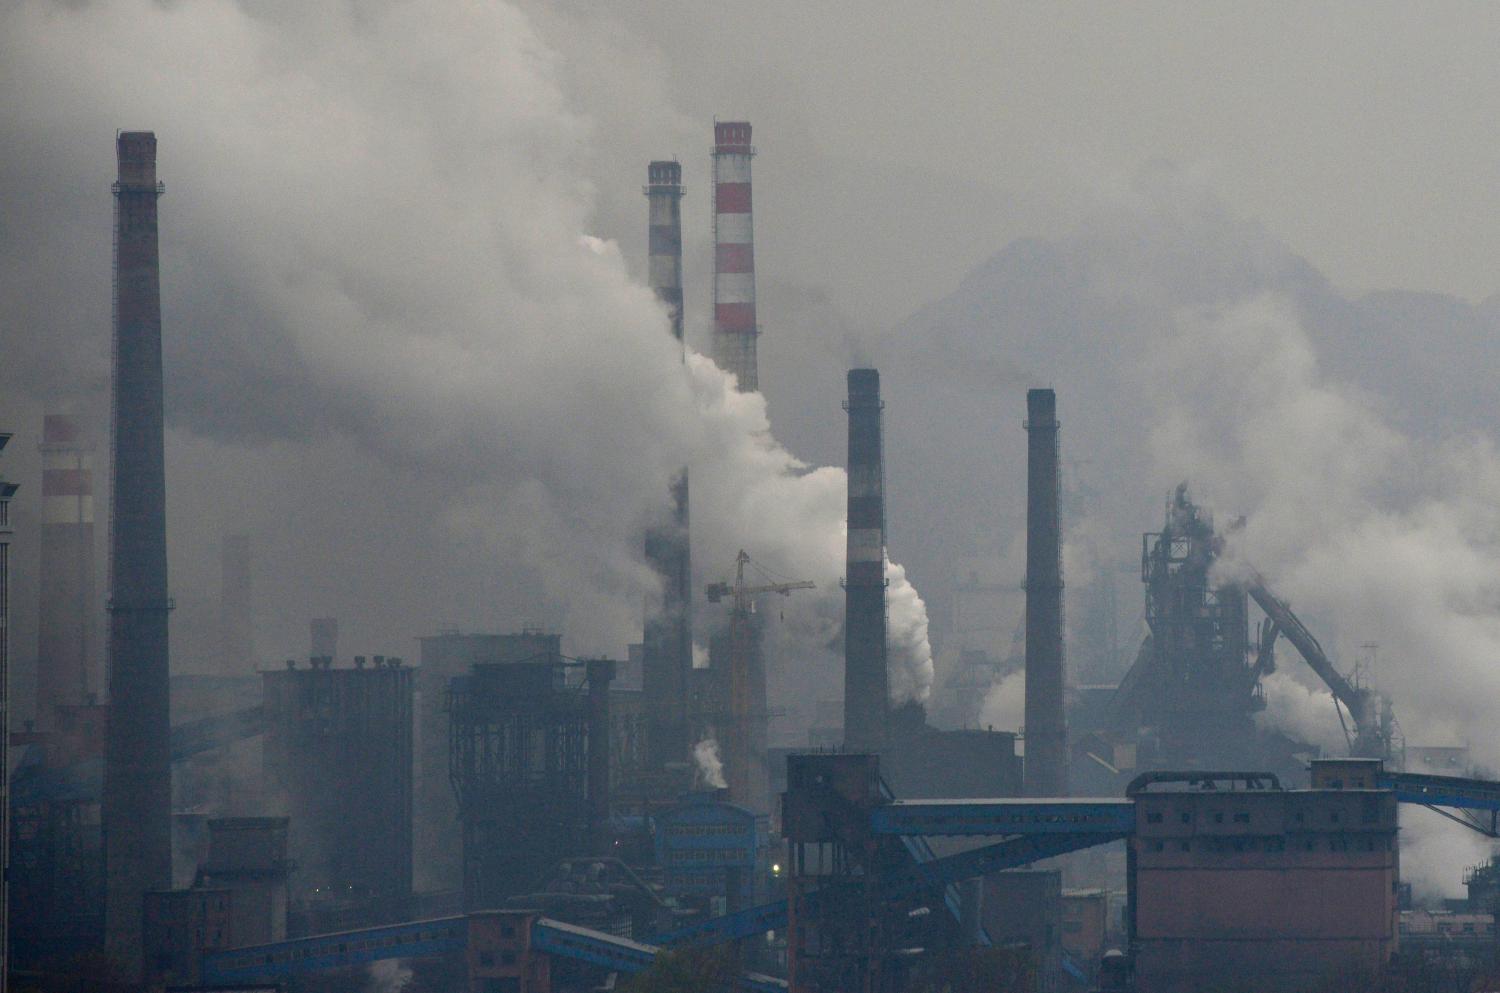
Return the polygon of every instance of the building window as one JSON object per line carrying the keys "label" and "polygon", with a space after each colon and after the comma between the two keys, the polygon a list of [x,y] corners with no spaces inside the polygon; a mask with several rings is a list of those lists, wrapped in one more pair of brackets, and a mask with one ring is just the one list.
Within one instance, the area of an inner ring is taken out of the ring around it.
{"label": "building window", "polygon": [[1333,811],[1330,815],[1330,821],[1335,824],[1340,822],[1340,816],[1337,811]]}
{"label": "building window", "polygon": [[1184,840],[1179,843],[1179,850],[1185,853],[1190,851],[1190,841]]}
{"label": "building window", "polygon": [[1147,813],[1147,823],[1154,824],[1162,823],[1163,817],[1161,811],[1152,811]]}
{"label": "building window", "polygon": [[1224,821],[1224,816],[1222,812],[1215,812],[1213,816],[1214,823],[1218,824],[1222,824]]}
{"label": "building window", "polygon": [[1154,840],[1149,843],[1149,850],[1152,852],[1162,852],[1164,849],[1164,845],[1162,841],[1158,840]]}

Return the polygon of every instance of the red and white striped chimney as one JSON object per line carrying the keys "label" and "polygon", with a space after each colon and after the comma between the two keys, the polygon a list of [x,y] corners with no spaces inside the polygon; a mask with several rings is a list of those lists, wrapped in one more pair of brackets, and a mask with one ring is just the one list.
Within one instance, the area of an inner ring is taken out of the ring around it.
{"label": "red and white striped chimney", "polygon": [[757,344],[751,181],[751,160],[755,153],[751,141],[751,125],[747,122],[716,122],[713,161],[715,258],[713,358],[719,367],[737,376],[740,391],[758,391]]}

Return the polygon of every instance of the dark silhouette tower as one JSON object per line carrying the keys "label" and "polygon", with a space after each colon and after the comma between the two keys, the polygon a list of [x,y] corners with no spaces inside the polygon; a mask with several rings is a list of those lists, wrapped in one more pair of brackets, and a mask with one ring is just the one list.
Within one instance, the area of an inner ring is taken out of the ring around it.
{"label": "dark silhouette tower", "polygon": [[848,372],[848,478],[846,572],[844,742],[849,750],[878,752],[884,746],[888,706],[886,583],[884,569],[886,539],[883,482],[882,406],[878,370],[855,369]]}
{"label": "dark silhouette tower", "polygon": [[38,678],[36,711],[39,725],[48,731],[58,726],[58,709],[86,705],[102,688],[98,667],[95,589],[95,559],[92,451],[83,443],[77,419],[65,414],[45,414],[40,449],[43,462],[42,494],[43,502],[40,541],[40,605],[38,635]]}
{"label": "dark silhouette tower", "polygon": [[1031,796],[1062,796],[1067,794],[1067,751],[1064,706],[1064,676],[1058,428],[1055,395],[1052,389],[1032,389],[1027,393],[1028,471],[1025,654],[1025,792]]}
{"label": "dark silhouette tower", "polygon": [[[686,763],[689,753],[689,679],[692,666],[691,575],[688,472],[685,467],[673,478],[670,488],[670,508],[659,522],[647,530],[644,553],[659,579],[662,592],[647,603],[643,642],[643,690],[648,720],[647,746],[650,767],[658,770],[671,763]],[[649,281],[660,301],[668,308],[673,334],[680,346],[684,341],[683,314],[681,208],[683,193],[680,164],[674,161],[654,161],[648,164]]]}
{"label": "dark silhouette tower", "polygon": [[118,181],[115,185],[115,275],[108,657],[110,708],[106,745],[102,812],[106,867],[106,946],[128,979],[138,978],[141,970],[142,909],[145,892],[172,886],[167,563],[166,552],[162,349],[159,280],[157,200],[163,190],[156,177],[156,138],[152,132],[121,132],[117,137]]}

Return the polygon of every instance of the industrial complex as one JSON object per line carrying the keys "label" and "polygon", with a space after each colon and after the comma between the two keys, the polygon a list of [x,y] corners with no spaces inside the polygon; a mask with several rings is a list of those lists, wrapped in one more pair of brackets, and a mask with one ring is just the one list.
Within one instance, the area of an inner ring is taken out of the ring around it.
{"label": "industrial complex", "polygon": [[[610,657],[574,657],[566,630],[457,632],[438,620],[382,654],[348,654],[335,617],[308,617],[308,654],[290,660],[256,655],[251,534],[222,535],[221,676],[178,679],[169,663],[168,509],[160,289],[158,143],[153,132],[123,131],[116,138],[112,408],[108,426],[58,411],[33,428],[41,459],[39,526],[12,530],[6,508],[18,484],[0,479],[0,687],[5,680],[8,617],[36,612],[39,654],[35,720],[15,728],[0,694],[9,924],[6,963],[13,989],[375,990],[382,963],[400,963],[406,993],[538,993],[670,989],[673,968],[697,976],[695,989],[859,993],[911,990],[1183,993],[1373,989],[1382,976],[1481,966],[1499,957],[1500,861],[1452,868],[1470,888],[1462,906],[1415,905],[1401,875],[1402,807],[1435,809],[1485,838],[1500,837],[1500,788],[1461,753],[1406,746],[1396,719],[1401,703],[1335,660],[1267,575],[1222,565],[1240,522],[1219,520],[1175,479],[1159,531],[1114,536],[1138,563],[1144,635],[1123,679],[1083,684],[1069,671],[1065,638],[1063,424],[1068,398],[1047,387],[1012,391],[1000,401],[1028,456],[1010,475],[1025,500],[1024,573],[1009,580],[1025,601],[1013,662],[972,649],[946,675],[962,720],[916,699],[893,699],[886,425],[881,369],[850,368],[842,385],[848,448],[842,611],[827,649],[842,660],[841,690],[792,741],[774,734],[772,609],[815,588],[748,546],[730,563],[693,557],[692,465],[661,474],[659,504],[634,545],[651,588],[639,608],[639,640]],[[706,172],[712,220],[711,358],[746,394],[760,389],[749,122],[716,121]],[[684,162],[646,164],[647,279],[685,363]],[[1342,748],[1324,748],[1257,721],[1276,667],[1296,666],[1331,695]],[[979,697],[1011,674],[1024,676],[1024,717],[1017,727],[979,726]],[[95,439],[108,448],[108,584],[95,589]],[[7,597],[7,556],[18,547],[41,563],[38,604]]]}

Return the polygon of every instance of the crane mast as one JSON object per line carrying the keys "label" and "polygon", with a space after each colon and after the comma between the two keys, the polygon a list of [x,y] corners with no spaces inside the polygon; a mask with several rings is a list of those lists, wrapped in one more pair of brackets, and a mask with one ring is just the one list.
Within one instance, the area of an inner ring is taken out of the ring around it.
{"label": "crane mast", "polygon": [[764,663],[755,647],[755,636],[751,619],[756,598],[768,594],[788,596],[794,591],[815,588],[814,582],[802,580],[754,585],[745,584],[745,567],[752,560],[742,548],[737,557],[734,583],[714,582],[705,589],[710,603],[730,602],[729,719],[725,742],[726,778],[732,801],[757,811],[767,808],[769,786],[765,762],[767,746],[766,726],[768,711]]}

